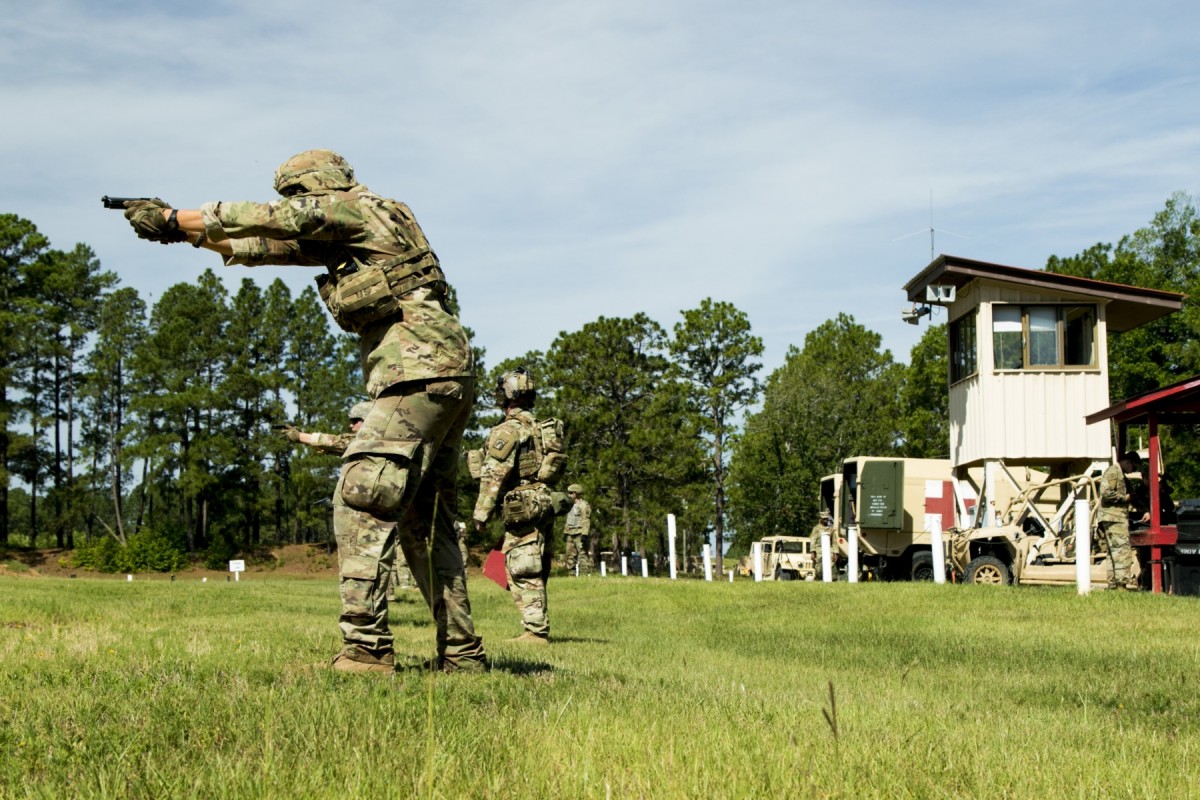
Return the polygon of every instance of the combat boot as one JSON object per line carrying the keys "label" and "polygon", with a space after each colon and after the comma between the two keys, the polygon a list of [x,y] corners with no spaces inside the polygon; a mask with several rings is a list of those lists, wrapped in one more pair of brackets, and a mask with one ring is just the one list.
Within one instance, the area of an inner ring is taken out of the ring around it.
{"label": "combat boot", "polygon": [[510,641],[538,645],[548,645],[548,636],[536,634],[527,630]]}
{"label": "combat boot", "polygon": [[374,655],[354,646],[348,646],[333,658],[329,665],[331,669],[337,671],[355,673],[394,673],[394,661],[393,654]]}
{"label": "combat boot", "polygon": [[422,669],[437,671],[449,674],[459,673],[472,674],[483,674],[491,671],[491,663],[486,656],[478,658],[469,658],[450,660],[442,656],[423,663]]}

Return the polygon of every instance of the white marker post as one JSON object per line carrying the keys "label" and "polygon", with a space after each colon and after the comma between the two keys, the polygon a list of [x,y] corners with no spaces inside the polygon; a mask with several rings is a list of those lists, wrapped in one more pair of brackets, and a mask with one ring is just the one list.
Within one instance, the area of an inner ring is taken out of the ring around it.
{"label": "white marker post", "polygon": [[606,577],[606,563],[602,558],[600,561],[600,574],[601,578]]}
{"label": "white marker post", "polygon": [[668,514],[667,517],[669,560],[669,569],[670,579],[674,581],[677,577],[676,554],[676,522],[674,514]]}
{"label": "white marker post", "polygon": [[945,563],[944,544],[942,532],[940,515],[935,515],[930,528],[932,565],[933,571],[933,579],[935,584],[944,584],[946,579],[945,572]]}
{"label": "white marker post", "polygon": [[821,561],[822,565],[822,580],[827,583],[832,582],[832,569],[831,536],[829,530],[825,528],[820,536]]}
{"label": "white marker post", "polygon": [[729,570],[728,575],[730,584],[734,582],[734,570]]}
{"label": "white marker post", "polygon": [[643,558],[641,561],[641,570],[643,578],[648,578],[648,559]]}
{"label": "white marker post", "polygon": [[848,549],[848,556],[847,579],[848,583],[854,583],[858,582],[859,563],[858,542],[858,528],[857,524],[852,524],[847,527]]}
{"label": "white marker post", "polygon": [[621,572],[622,576],[628,576],[628,557],[622,554],[621,559]]}
{"label": "white marker post", "polygon": [[132,574],[127,574],[127,582],[132,582],[133,578]]}
{"label": "white marker post", "polygon": [[244,560],[231,560],[229,563],[229,571],[233,573],[235,582],[240,580],[240,573],[245,570]]}
{"label": "white marker post", "polygon": [[754,581],[761,582],[763,577],[763,542],[752,542],[752,565]]}
{"label": "white marker post", "polygon": [[702,553],[704,566],[705,580],[711,583],[713,577],[710,544],[703,544]]}
{"label": "white marker post", "polygon": [[1089,502],[1082,498],[1075,501],[1075,538],[1076,560],[1076,575],[1079,595],[1087,595],[1091,589],[1091,536]]}

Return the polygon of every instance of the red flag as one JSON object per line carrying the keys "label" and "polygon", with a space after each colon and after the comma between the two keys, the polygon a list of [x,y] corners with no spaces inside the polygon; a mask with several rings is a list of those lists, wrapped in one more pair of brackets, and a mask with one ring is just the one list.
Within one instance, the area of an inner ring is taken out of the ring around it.
{"label": "red flag", "polygon": [[493,581],[503,589],[508,590],[508,580],[504,553],[499,548],[490,552],[482,568],[483,575]]}

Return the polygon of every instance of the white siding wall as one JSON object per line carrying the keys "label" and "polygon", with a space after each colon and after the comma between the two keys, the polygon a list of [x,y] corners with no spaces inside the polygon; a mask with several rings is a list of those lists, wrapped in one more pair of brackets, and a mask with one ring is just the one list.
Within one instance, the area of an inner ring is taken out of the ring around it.
{"label": "white siding wall", "polygon": [[1087,303],[1095,301],[1073,295],[1049,295],[976,280],[951,308],[951,317],[956,318],[975,305],[979,307],[977,326],[979,375],[950,386],[950,457],[955,466],[979,462],[986,459],[1023,459],[1070,460],[1079,458],[1104,459],[1110,455],[1110,433],[1107,425],[1085,426],[1084,416],[1109,405],[1105,316],[1104,305],[1097,307],[1097,368],[1088,370],[1022,371],[993,372],[991,303]]}

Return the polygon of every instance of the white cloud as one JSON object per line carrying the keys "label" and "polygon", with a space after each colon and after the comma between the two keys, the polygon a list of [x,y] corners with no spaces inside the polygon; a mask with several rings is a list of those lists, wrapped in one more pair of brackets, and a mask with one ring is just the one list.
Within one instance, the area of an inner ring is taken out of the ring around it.
{"label": "white cloud", "polygon": [[[645,311],[666,327],[706,296],[734,301],[768,341],[768,369],[818,323],[843,310],[877,330],[900,359],[920,332],[900,322],[901,286],[928,262],[929,237],[903,235],[929,227],[931,191],[938,250],[1032,268],[1144,225],[1174,190],[1194,190],[1200,130],[1193,113],[1200,91],[1193,33],[1200,13],[1184,3],[1011,2],[972,7],[947,2],[799,4],[782,0],[614,2],[403,3],[212,2],[197,6],[56,0],[10,8],[0,31],[0,104],[8,111],[0,142],[6,165],[0,209],[32,219],[59,247],[85,240],[126,283],[152,295],[217,263],[184,249],[148,248],[96,202],[101,194],[158,194],[184,206],[215,198],[268,198],[273,167],[293,152],[317,145],[346,153],[366,184],[411,203],[459,289],[465,316],[494,360],[547,347],[557,333],[597,318]],[[298,292],[312,275],[306,270],[225,271],[232,286],[248,274],[265,283],[281,275]]]}

